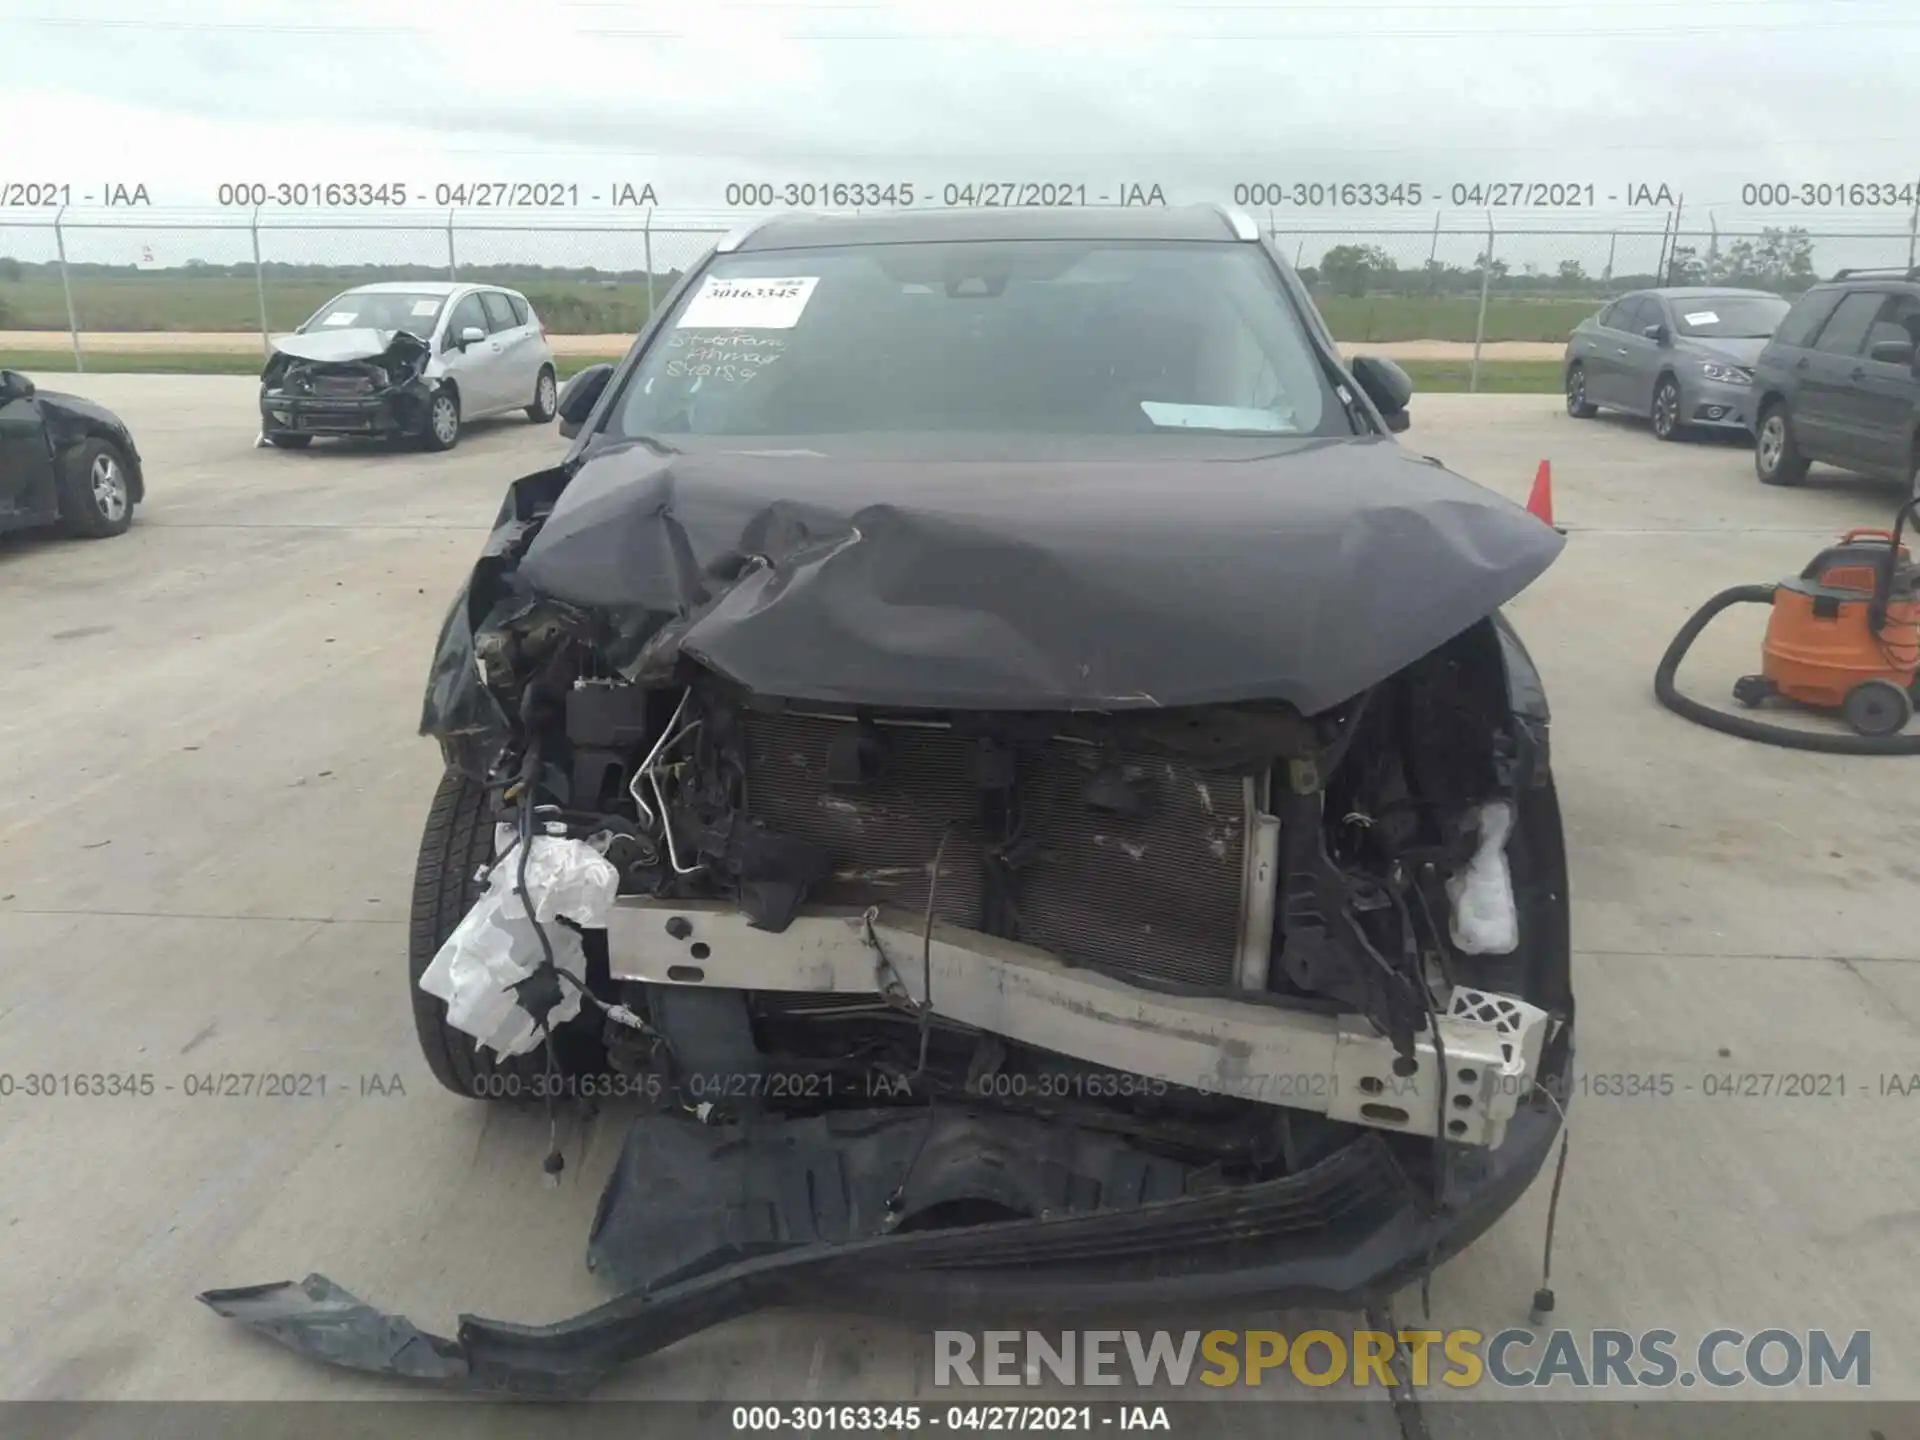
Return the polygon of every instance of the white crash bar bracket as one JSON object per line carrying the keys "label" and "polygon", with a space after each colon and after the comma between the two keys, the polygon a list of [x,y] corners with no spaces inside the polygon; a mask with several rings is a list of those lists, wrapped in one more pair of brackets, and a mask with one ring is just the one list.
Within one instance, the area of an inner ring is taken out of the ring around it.
{"label": "white crash bar bracket", "polygon": [[[1083,1062],[1199,1090],[1314,1112],[1372,1128],[1431,1136],[1442,1121],[1433,1086],[1438,1064],[1430,1035],[1418,1038],[1414,1059],[1403,1059],[1359,1017],[1322,1015],[1256,1002],[1176,995],[1139,988],[1096,971],[1070,966],[1036,948],[936,922],[931,943],[932,1011],[939,1017]],[[900,912],[844,910],[804,912],[781,934],[757,930],[726,903],[625,898],[608,919],[610,968],[617,981],[875,998],[885,987],[903,989],[914,1004],[922,1000],[922,921]],[[1455,989],[1439,1021],[1448,1071],[1443,1119],[1448,1140],[1496,1148],[1521,1099],[1533,1086],[1548,1020],[1544,1011],[1509,995]]]}

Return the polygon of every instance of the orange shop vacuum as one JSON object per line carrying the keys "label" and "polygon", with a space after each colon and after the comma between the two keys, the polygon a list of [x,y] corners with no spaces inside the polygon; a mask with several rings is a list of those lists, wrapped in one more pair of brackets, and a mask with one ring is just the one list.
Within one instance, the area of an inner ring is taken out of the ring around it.
{"label": "orange shop vacuum", "polygon": [[[1903,734],[1920,698],[1920,574],[1901,538],[1908,516],[1920,516],[1920,495],[1902,505],[1891,531],[1855,529],[1818,555],[1800,574],[1773,584],[1738,585],[1711,598],[1678,632],[1655,671],[1655,695],[1664,706],[1688,719],[1725,733],[1790,748],[1841,754],[1920,755],[1920,734]],[[1772,609],[1763,645],[1761,673],[1740,678],[1732,691],[1737,702],[1754,710],[1777,698],[1841,717],[1853,732],[1807,730],[1721,711],[1680,694],[1673,683],[1680,663],[1705,626],[1724,610],[1740,603],[1768,604]]]}

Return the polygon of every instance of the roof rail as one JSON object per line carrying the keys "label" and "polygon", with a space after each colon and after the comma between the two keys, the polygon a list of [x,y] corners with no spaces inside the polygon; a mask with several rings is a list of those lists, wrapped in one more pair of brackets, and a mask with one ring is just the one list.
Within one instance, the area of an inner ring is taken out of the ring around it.
{"label": "roof rail", "polygon": [[1886,277],[1902,279],[1920,279],[1920,266],[1897,267],[1857,267],[1840,269],[1835,273],[1834,280],[1842,280],[1864,277]]}
{"label": "roof rail", "polygon": [[754,219],[734,228],[722,236],[715,246],[716,253],[724,254],[736,251],[753,233],[777,216],[766,216]]}
{"label": "roof rail", "polygon": [[1255,242],[1261,237],[1257,224],[1247,212],[1229,207],[1223,204],[1215,203],[1212,207],[1228,225],[1236,240],[1244,242]]}

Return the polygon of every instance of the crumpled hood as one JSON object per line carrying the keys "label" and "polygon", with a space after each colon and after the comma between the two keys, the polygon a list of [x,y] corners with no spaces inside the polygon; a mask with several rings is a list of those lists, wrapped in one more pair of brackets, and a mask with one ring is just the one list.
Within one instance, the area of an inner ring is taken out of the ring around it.
{"label": "crumpled hood", "polygon": [[614,660],[632,672],[684,654],[753,691],[795,699],[896,707],[1012,710],[1123,709],[1277,699],[1315,715],[1385,678],[1514,598],[1558,556],[1563,538],[1518,506],[1387,440],[1290,439],[1200,453],[1146,436],[1101,458],[925,458],[822,445],[839,453],[707,448],[679,455],[632,444],[590,457],[571,478],[520,563],[514,589],[599,611],[632,645]]}
{"label": "crumpled hood", "polygon": [[320,362],[349,362],[380,357],[391,349],[404,353],[424,353],[427,344],[409,331],[345,327],[284,336],[272,342],[277,352],[298,359]]}

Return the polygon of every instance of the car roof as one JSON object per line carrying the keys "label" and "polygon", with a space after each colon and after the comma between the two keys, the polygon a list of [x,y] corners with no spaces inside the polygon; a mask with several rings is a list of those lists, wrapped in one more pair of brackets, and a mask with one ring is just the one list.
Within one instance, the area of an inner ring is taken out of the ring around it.
{"label": "car roof", "polygon": [[355,294],[403,293],[416,294],[449,295],[472,287],[468,284],[443,281],[387,281],[368,283],[352,287],[344,293]]}
{"label": "car roof", "polygon": [[1906,277],[1896,274],[1862,274],[1818,282],[1808,287],[1808,292],[1831,290],[1913,290],[1920,287],[1920,279]]}
{"label": "car roof", "polygon": [[1766,298],[1785,299],[1771,291],[1751,288],[1708,286],[1691,286],[1687,287],[1660,287],[1633,293],[1649,295],[1672,300],[1718,297]]}
{"label": "car roof", "polygon": [[369,283],[352,287],[342,294],[364,294],[397,293],[424,295],[451,296],[477,290],[504,290],[508,293],[519,294],[508,287],[489,283],[434,281],[387,281]]}
{"label": "car roof", "polygon": [[1249,242],[1259,238],[1252,221],[1220,206],[1141,206],[982,207],[853,214],[784,214],[749,224],[721,241],[721,250],[748,253],[831,246],[854,246],[898,243],[1012,240],[1155,240],[1224,243]]}

